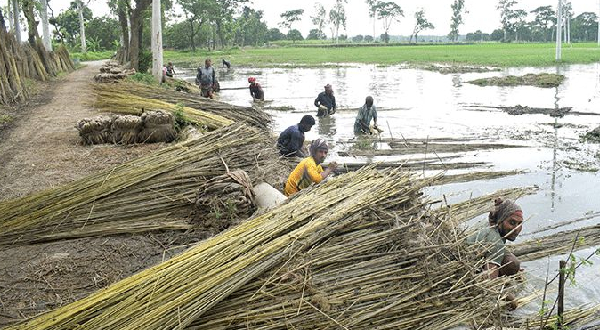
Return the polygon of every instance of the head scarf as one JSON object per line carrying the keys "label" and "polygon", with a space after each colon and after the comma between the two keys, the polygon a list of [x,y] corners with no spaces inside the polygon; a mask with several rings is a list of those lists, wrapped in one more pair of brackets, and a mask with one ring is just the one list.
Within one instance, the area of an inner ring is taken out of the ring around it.
{"label": "head scarf", "polygon": [[324,86],[324,88],[327,92],[328,90],[330,91],[332,90],[332,86],[329,84],[328,84]]}
{"label": "head scarf", "polygon": [[494,202],[495,206],[494,210],[489,214],[489,220],[491,224],[499,224],[503,221],[514,215],[522,219],[523,215],[521,207],[510,200],[502,200],[501,198],[497,198]]}
{"label": "head scarf", "polygon": [[317,155],[316,154],[317,150],[320,149],[328,150],[328,146],[326,141],[323,139],[316,139],[318,140],[313,140],[310,145],[309,149],[311,156]]}
{"label": "head scarf", "polygon": [[248,83],[255,83],[256,79],[257,78],[251,77],[248,78]]}

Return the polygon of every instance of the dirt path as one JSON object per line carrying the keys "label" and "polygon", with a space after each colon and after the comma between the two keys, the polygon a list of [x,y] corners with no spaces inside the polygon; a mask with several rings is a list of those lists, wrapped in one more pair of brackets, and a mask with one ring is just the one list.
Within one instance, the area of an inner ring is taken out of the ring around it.
{"label": "dirt path", "polygon": [[33,192],[60,185],[123,162],[160,147],[160,145],[143,145],[128,147],[110,145],[86,146],[79,145],[79,137],[75,125],[82,118],[95,116],[99,113],[91,106],[93,77],[98,72],[103,61],[86,62],[86,66],[56,80],[43,85],[44,91],[18,110],[14,124],[0,135],[0,201],[26,195]]}

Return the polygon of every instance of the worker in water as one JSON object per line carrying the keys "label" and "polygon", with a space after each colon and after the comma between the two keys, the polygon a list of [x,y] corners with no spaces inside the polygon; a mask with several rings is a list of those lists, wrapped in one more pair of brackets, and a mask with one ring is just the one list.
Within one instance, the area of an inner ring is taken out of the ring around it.
{"label": "worker in water", "polygon": [[256,78],[252,77],[249,77],[248,80],[250,93],[253,98],[254,101],[264,101],[264,92],[260,84],[256,82]]}
{"label": "worker in water", "polygon": [[310,115],[304,115],[300,121],[300,123],[290,126],[279,135],[277,146],[281,155],[289,157],[306,157],[307,153],[303,150],[303,146],[305,138],[305,134],[303,133],[310,131],[312,127],[315,123],[315,119]]}
{"label": "worker in water", "polygon": [[335,95],[334,97],[333,92],[332,85],[328,84],[324,86],[325,90],[318,95],[313,104],[318,108],[317,116],[324,116],[333,115],[337,110]]}
{"label": "worker in water", "polygon": [[496,278],[500,276],[508,276],[516,274],[520,269],[520,262],[513,253],[509,252],[505,246],[506,240],[514,241],[522,230],[523,214],[521,207],[510,200],[504,200],[497,198],[494,202],[495,204],[494,209],[489,215],[489,225],[467,238],[467,242],[471,244],[480,244],[485,251],[486,262],[483,269],[488,272],[490,278]]}
{"label": "worker in water", "polygon": [[367,96],[364,105],[359,109],[354,125],[354,135],[367,134],[372,134],[370,126],[371,119],[374,123],[373,129],[377,131],[377,112],[372,96]]}
{"label": "worker in water", "polygon": [[303,159],[290,174],[285,185],[284,193],[286,196],[290,196],[303,189],[308,187],[314,183],[319,183],[328,177],[337,167],[337,162],[331,162],[327,168],[323,169],[322,165],[328,153],[328,146],[326,141],[322,139],[318,139],[311,142],[309,149],[310,153],[310,156]]}
{"label": "worker in water", "polygon": [[205,97],[213,99],[214,97],[214,92],[218,85],[214,68],[212,67],[212,63],[211,59],[205,59],[205,67],[199,67],[197,71],[198,71],[196,78],[196,84],[198,84],[201,91],[201,95]]}

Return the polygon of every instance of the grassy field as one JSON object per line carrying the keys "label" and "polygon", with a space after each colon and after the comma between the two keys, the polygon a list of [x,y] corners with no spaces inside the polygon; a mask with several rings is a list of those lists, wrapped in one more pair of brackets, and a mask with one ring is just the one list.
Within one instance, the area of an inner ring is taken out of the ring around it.
{"label": "grassy field", "polygon": [[[241,49],[211,52],[203,51],[192,52],[186,51],[164,51],[164,61],[172,61],[177,64],[189,63],[195,66],[203,62],[205,57],[211,57],[214,64],[220,64],[220,58],[229,59],[234,66],[270,67],[283,65],[306,66],[320,66],[329,64],[334,65],[338,63],[363,63],[385,65],[407,64],[420,65],[435,63],[441,63],[453,65],[466,65],[512,67],[533,66],[538,67],[555,65],[555,44],[517,44],[483,43],[484,44],[420,45],[403,45],[372,47],[365,46],[357,47],[286,47]],[[563,45],[562,64],[591,63],[600,61],[600,49],[595,43]]]}

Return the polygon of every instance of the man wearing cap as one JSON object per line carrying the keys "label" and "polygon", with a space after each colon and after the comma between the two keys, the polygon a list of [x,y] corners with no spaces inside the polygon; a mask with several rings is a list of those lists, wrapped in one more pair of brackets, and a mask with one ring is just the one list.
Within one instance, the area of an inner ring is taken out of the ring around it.
{"label": "man wearing cap", "polygon": [[264,93],[262,88],[259,83],[256,82],[256,78],[252,77],[248,77],[248,83],[250,83],[249,87],[250,93],[253,98],[254,101],[264,101]]}
{"label": "man wearing cap", "polygon": [[333,94],[332,85],[328,84],[324,86],[325,90],[319,94],[317,98],[315,99],[314,104],[318,109],[317,116],[322,116],[333,115],[336,111],[337,105],[336,107],[336,102],[335,97]]}
{"label": "man wearing cap", "polygon": [[290,174],[285,186],[284,193],[286,196],[290,196],[303,189],[308,187],[314,183],[318,183],[327,178],[337,167],[337,162],[331,162],[325,171],[321,165],[324,161],[328,152],[328,146],[325,140],[317,139],[312,142],[309,149],[311,156],[304,158]]}
{"label": "man wearing cap", "polygon": [[306,157],[307,155],[302,149],[304,143],[305,137],[304,133],[310,131],[315,122],[314,118],[310,115],[305,115],[298,124],[293,125],[289,127],[281,133],[278,139],[277,146],[279,149],[281,155],[291,157]]}
{"label": "man wearing cap", "polygon": [[484,270],[489,271],[489,278],[495,278],[499,276],[507,276],[516,274],[520,269],[520,261],[511,253],[507,251],[505,244],[507,240],[514,241],[522,229],[523,215],[521,207],[510,200],[503,200],[499,198],[495,200],[495,208],[489,215],[489,227],[484,228],[467,238],[467,242],[471,244],[480,244],[485,251],[484,254],[487,262],[484,266]]}

